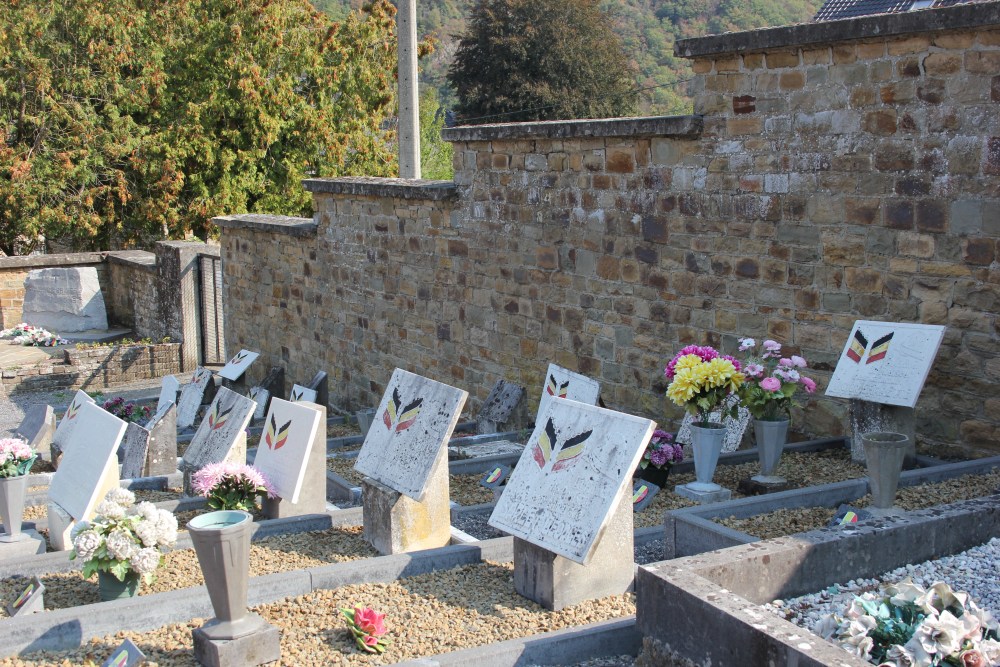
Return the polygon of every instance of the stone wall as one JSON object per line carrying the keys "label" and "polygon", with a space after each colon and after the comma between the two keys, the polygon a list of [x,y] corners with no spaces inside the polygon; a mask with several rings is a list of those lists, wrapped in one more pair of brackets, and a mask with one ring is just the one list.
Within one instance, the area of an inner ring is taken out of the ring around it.
{"label": "stone wall", "polygon": [[136,338],[162,338],[165,334],[158,320],[157,262],[155,254],[142,251],[129,251],[111,254],[108,258],[109,288],[105,296],[110,308],[115,314],[115,323],[132,329]]}
{"label": "stone wall", "polygon": [[[949,330],[918,407],[918,432],[924,443],[957,445],[969,452],[1000,453],[1000,350],[997,346],[1000,306],[996,257],[1000,206],[1000,3],[725,35],[677,43],[678,53],[694,59],[694,117],[500,125],[444,130],[455,149],[455,184],[348,179],[306,181],[316,203],[314,220],[237,216],[222,219],[228,346],[260,349],[265,355],[254,372],[282,363],[296,382],[321,368],[330,372],[333,404],[350,409],[374,404],[396,365],[470,390],[473,410],[499,376],[526,384],[533,405],[549,360],[600,379],[608,406],[669,421],[681,413],[663,399],[662,367],[679,345],[706,342],[733,352],[738,336],[771,337],[809,358],[823,387],[856,318],[946,324]],[[846,402],[816,397],[794,419],[801,434],[820,436],[845,432]]]}

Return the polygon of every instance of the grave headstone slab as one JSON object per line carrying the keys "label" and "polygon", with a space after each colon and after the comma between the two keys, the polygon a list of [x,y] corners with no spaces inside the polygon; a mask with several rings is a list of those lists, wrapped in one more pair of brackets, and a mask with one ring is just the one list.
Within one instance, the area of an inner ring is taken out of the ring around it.
{"label": "grave headstone slab", "polygon": [[253,417],[253,421],[259,421],[265,417],[270,404],[271,397],[268,390],[261,386],[254,386],[249,389],[247,396],[257,404]]}
{"label": "grave headstone slab", "polygon": [[156,415],[147,427],[150,433],[148,443],[146,462],[142,476],[163,476],[172,474],[177,471],[177,428],[176,424],[177,410],[173,403],[167,405],[163,411]]}
{"label": "grave headstone slab", "polygon": [[595,380],[586,376],[561,367],[555,364],[550,364],[547,370],[536,417],[536,422],[545,414],[548,408],[548,403],[554,398],[563,398],[591,405],[596,405],[599,399],[600,391],[600,384]]}
{"label": "grave headstone slab", "polygon": [[113,651],[108,659],[103,663],[101,667],[135,667],[143,663],[146,657],[136,645],[130,640],[127,639]]}
{"label": "grave headstone slab", "polygon": [[290,393],[289,402],[308,402],[312,403],[316,402],[317,395],[316,391],[300,385],[294,384]]}
{"label": "grave headstone slab", "polygon": [[492,489],[500,487],[506,481],[512,470],[511,466],[503,465],[499,465],[487,471],[479,482],[481,486]]}
{"label": "grave headstone slab", "polygon": [[43,596],[45,587],[42,581],[36,576],[31,578],[25,587],[14,601],[6,607],[9,616],[29,615],[33,613],[44,611],[44,607]]}
{"label": "grave headstone slab", "polygon": [[45,458],[49,458],[51,444],[57,425],[53,408],[48,405],[37,404],[29,407],[25,414],[25,418],[15,431],[15,434],[27,441],[29,446]]}
{"label": "grave headstone slab", "polygon": [[78,390],[66,410],[53,436],[51,445],[52,455],[52,462],[57,465],[59,457],[64,451],[78,423],[78,417],[81,407],[85,404],[94,404],[94,399],[82,390]]}
{"label": "grave headstone slab", "polygon": [[280,497],[292,503],[298,502],[311,452],[316,443],[316,435],[320,428],[321,412],[308,403],[295,403],[274,398],[264,424],[254,461],[254,465],[268,477]]}
{"label": "grave headstone slab", "polygon": [[157,413],[161,412],[167,404],[176,404],[178,400],[178,393],[180,390],[180,384],[176,377],[172,375],[167,375],[162,378],[161,389],[157,405]]}
{"label": "grave headstone slab", "polygon": [[189,383],[182,388],[177,406],[177,428],[186,429],[194,424],[207,387],[212,381],[212,372],[206,368],[198,367],[193,374]]}
{"label": "grave headstone slab", "polygon": [[502,379],[497,381],[484,401],[477,417],[477,433],[483,434],[511,430],[516,427],[515,412],[521,404],[524,396],[524,388],[519,385]]}
{"label": "grave headstone slab", "polygon": [[31,270],[24,282],[23,320],[28,324],[44,328],[57,333],[77,332],[91,330],[104,330],[108,328],[107,312],[95,267],[61,267]]}
{"label": "grave headstone slab", "polygon": [[646,509],[650,505],[661,488],[657,485],[645,480],[639,480],[634,483],[632,498],[633,508],[634,512],[640,512]]}
{"label": "grave headstone slab", "polygon": [[245,448],[245,430],[256,406],[255,402],[223,386],[218,392],[184,454],[181,463],[181,470],[188,473],[196,471],[210,463],[214,463],[229,459],[234,456],[233,448],[238,446],[238,440],[242,437]]}
{"label": "grave headstone slab", "polygon": [[254,415],[254,420],[260,420],[264,418],[269,408],[271,398],[285,396],[285,375],[284,368],[280,366],[273,366],[268,373],[260,385],[250,389],[249,397],[256,402],[258,405]]}
{"label": "grave headstone slab", "polygon": [[396,368],[392,376],[358,456],[355,469],[362,474],[417,501],[421,500],[427,488],[432,468],[442,455],[447,458],[446,448],[447,442],[457,423],[468,395],[465,391]]}
{"label": "grave headstone slab", "polygon": [[316,392],[316,397],[314,402],[320,405],[327,406],[329,402],[328,377],[326,372],[322,371],[318,371],[314,376],[307,386]]}
{"label": "grave headstone slab", "polygon": [[135,423],[129,423],[126,429],[122,446],[124,453],[120,474],[122,479],[135,479],[143,476],[149,444],[150,432]]}
{"label": "grave headstone slab", "polygon": [[223,378],[234,382],[239,380],[254,361],[259,357],[259,353],[243,349],[227,362],[227,363],[219,372],[219,376]]}
{"label": "grave headstone slab", "polygon": [[[719,421],[724,423],[726,427],[726,434],[722,448],[722,452],[732,452],[737,450],[742,442],[745,431],[751,420],[751,414],[744,406],[739,405],[736,419],[730,418],[723,420],[721,411],[711,412],[710,421]],[[681,444],[688,445],[692,443],[690,427],[694,420],[694,416],[686,413],[677,434],[675,441]],[[728,410],[740,401],[736,395],[730,395],[726,400],[724,409]]]}
{"label": "grave headstone slab", "polygon": [[[326,481],[326,406],[317,404],[301,403],[292,405],[296,408],[313,410],[316,414],[317,425],[312,438],[312,444],[303,460],[304,469],[299,492],[295,501],[287,497],[280,497],[276,499],[265,498],[263,502],[263,514],[269,518],[282,518],[307,514],[326,513]],[[257,461],[263,448],[267,444],[262,442],[258,447]],[[284,466],[284,462],[278,460],[279,465]]]}
{"label": "grave headstone slab", "polygon": [[539,420],[489,520],[490,525],[580,564],[587,564],[593,548],[606,528],[618,501],[625,502],[631,518],[631,474],[637,465],[655,428],[654,421],[564,399],[550,402],[548,409]]}

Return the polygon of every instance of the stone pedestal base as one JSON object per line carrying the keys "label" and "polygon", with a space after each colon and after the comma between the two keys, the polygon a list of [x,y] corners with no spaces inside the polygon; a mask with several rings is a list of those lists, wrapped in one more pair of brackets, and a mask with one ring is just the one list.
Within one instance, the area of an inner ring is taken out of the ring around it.
{"label": "stone pedestal base", "polygon": [[676,485],[674,491],[676,494],[694,501],[700,504],[707,504],[727,501],[731,499],[732,494],[731,490],[721,487],[717,490],[705,491],[690,488],[690,485]]}
{"label": "stone pedestal base", "polygon": [[303,404],[320,412],[321,416],[320,424],[317,429],[307,462],[298,502],[292,504],[289,500],[280,498],[270,499],[265,497],[262,504],[263,514],[268,519],[284,518],[309,514],[322,514],[326,512],[326,407],[315,403],[305,403]]}
{"label": "stone pedestal base", "polygon": [[73,548],[71,537],[71,531],[76,522],[72,516],[55,503],[49,502],[47,506],[49,541],[54,551],[66,551]]}
{"label": "stone pedestal base", "polygon": [[519,594],[551,610],[557,610],[588,600],[626,593],[631,587],[634,579],[634,562],[623,554],[633,554],[633,511],[631,503],[631,487],[627,487],[620,495],[603,534],[593,546],[589,560],[583,565],[519,538],[514,537],[514,587]]}
{"label": "stone pedestal base", "polygon": [[38,554],[45,553],[46,549],[46,543],[44,538],[35,530],[31,529],[27,529],[22,526],[21,532],[18,534],[22,537],[16,541],[10,542],[0,540],[0,561],[12,560]]}
{"label": "stone pedestal base", "polygon": [[763,478],[759,476],[740,480],[738,487],[739,492],[745,495],[762,495],[781,491],[788,490],[790,487],[786,479],[774,477],[775,478]]}
{"label": "stone pedestal base", "polygon": [[281,658],[280,633],[276,627],[265,623],[264,628],[257,632],[232,640],[214,640],[208,637],[200,627],[192,631],[195,660],[206,667],[249,667],[277,661]]}
{"label": "stone pedestal base", "polygon": [[442,446],[431,472],[423,499],[416,501],[367,477],[362,484],[364,537],[381,554],[386,555],[447,546],[450,540],[450,515],[447,449]]}

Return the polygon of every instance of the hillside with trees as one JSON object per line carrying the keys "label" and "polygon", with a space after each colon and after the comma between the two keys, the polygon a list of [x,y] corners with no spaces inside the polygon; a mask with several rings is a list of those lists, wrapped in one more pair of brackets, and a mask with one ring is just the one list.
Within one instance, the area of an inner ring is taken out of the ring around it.
{"label": "hillside with trees", "polygon": [[[690,108],[682,82],[692,75],[688,61],[673,56],[673,43],[678,39],[767,26],[792,24],[810,20],[823,0],[601,0],[601,7],[611,15],[613,29],[620,36],[637,72],[636,86],[645,89],[641,94],[640,112],[644,114],[680,113]],[[421,62],[421,80],[438,89],[444,107],[449,108],[455,105],[454,91],[447,85],[446,74],[458,46],[458,36],[464,33],[474,0],[417,0],[418,30],[421,35],[434,36],[438,41],[435,52]],[[349,8],[362,6],[364,0],[313,0],[317,7],[337,18],[345,15]]]}

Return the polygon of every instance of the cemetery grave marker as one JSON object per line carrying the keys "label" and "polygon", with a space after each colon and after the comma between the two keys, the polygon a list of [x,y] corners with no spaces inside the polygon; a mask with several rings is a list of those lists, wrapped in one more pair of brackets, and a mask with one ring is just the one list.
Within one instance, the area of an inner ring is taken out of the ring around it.
{"label": "cemetery grave marker", "polygon": [[211,371],[202,367],[198,367],[192,376],[190,382],[182,388],[177,407],[177,428],[185,429],[193,425],[195,421],[204,396],[209,383],[213,381]]}
{"label": "cemetery grave marker", "polygon": [[39,578],[36,576],[31,578],[29,582],[16,599],[10,604],[5,606],[10,617],[14,617],[20,615],[27,615],[38,612],[44,611],[44,604],[43,597],[45,586]]}
{"label": "cemetery grave marker", "polygon": [[[739,404],[736,418],[722,419],[722,412],[716,411],[711,413],[709,421],[725,423],[726,435],[723,443],[722,452],[733,452],[738,449],[742,441],[745,431],[751,420],[751,415],[748,409]],[[684,445],[692,445],[690,427],[696,417],[686,412],[674,441]],[[731,395],[726,398],[723,410],[729,410],[740,401],[738,396]]]}
{"label": "cemetery grave marker", "polygon": [[57,425],[53,408],[49,405],[37,404],[29,407],[22,422],[15,430],[15,434],[26,440],[29,446],[45,458],[49,457],[51,444]]}
{"label": "cemetery grave marker", "polygon": [[172,402],[156,414],[146,427],[149,433],[146,461],[142,476],[163,476],[172,474],[177,471],[177,410]]}
{"label": "cemetery grave marker", "polygon": [[72,433],[63,456],[63,463],[53,475],[49,489],[48,515],[49,519],[49,540],[55,550],[64,550],[72,548],[69,534],[74,521],[89,520],[94,514],[94,509],[110,488],[118,487],[119,475],[117,460],[117,451],[127,428],[127,423],[92,403],[83,403],[76,417],[78,423]]}
{"label": "cemetery grave marker", "polygon": [[368,478],[363,481],[363,510],[365,537],[383,554],[444,546],[450,542],[450,517],[448,478],[447,442],[457,423],[468,395],[465,391],[396,368],[387,387],[356,461],[355,469]]}
{"label": "cemetery grave marker", "polygon": [[637,480],[634,485],[632,498],[633,508],[635,512],[639,512],[643,511],[650,505],[657,494],[660,490],[659,486],[645,480]]}
{"label": "cemetery grave marker", "polygon": [[58,467],[60,457],[65,450],[79,421],[78,417],[81,407],[85,404],[94,404],[94,399],[82,390],[78,390],[59,423],[57,428],[52,438],[51,449],[52,464]]}
{"label": "cemetery grave marker", "polygon": [[258,421],[264,418],[269,407],[271,397],[268,390],[261,386],[254,386],[249,389],[247,396],[257,404],[253,417],[253,421]]}
{"label": "cemetery grave marker", "polygon": [[101,667],[135,667],[143,663],[146,657],[136,645],[131,640],[127,639],[114,650],[109,658],[103,663]]}
{"label": "cemetery grave marker", "polygon": [[156,413],[160,413],[167,404],[176,404],[178,400],[178,393],[180,390],[180,384],[176,377],[172,375],[163,376],[161,387],[161,391],[158,400]]}
{"label": "cemetery grave marker", "polygon": [[317,393],[316,391],[297,384],[293,384],[289,399],[290,402],[305,402],[316,403]]}
{"label": "cemetery grave marker", "polygon": [[270,401],[272,397],[279,397],[285,395],[285,377],[284,368],[280,366],[273,366],[268,373],[260,385],[251,388],[247,395],[258,404],[253,419],[257,421],[263,419],[269,408]]}
{"label": "cemetery grave marker", "polygon": [[514,430],[517,426],[515,422],[519,421],[514,413],[521,406],[524,395],[524,388],[519,385],[500,379],[495,383],[490,393],[484,401],[477,417],[476,429],[478,434],[496,433],[502,431]]}
{"label": "cemetery grave marker", "polygon": [[241,378],[252,363],[259,357],[259,353],[243,349],[232,358],[227,363],[219,372],[219,376],[228,380],[235,382]]}
{"label": "cemetery grave marker", "polygon": [[865,510],[856,508],[850,505],[843,504],[838,507],[835,515],[828,524],[829,527],[840,527],[847,526],[872,518],[872,513]]}
{"label": "cemetery grave marker", "polygon": [[121,479],[135,479],[143,476],[149,444],[150,432],[136,423],[128,423],[123,440],[122,448],[124,455],[120,473]]}
{"label": "cemetery grave marker", "polygon": [[540,418],[490,518],[488,524],[514,536],[515,588],[519,593],[553,610],[585,600],[624,592],[631,585],[634,563],[620,554],[633,552],[633,517],[631,476],[656,428],[653,421],[569,400],[553,400]]}
{"label": "cemetery grave marker", "polygon": [[245,462],[246,450],[246,428],[256,406],[255,402],[223,386],[219,391],[193,437],[181,460],[180,469],[184,474],[185,492],[190,493],[190,475],[208,464],[229,460],[241,463]]}
{"label": "cemetery grave marker", "polygon": [[480,481],[480,485],[486,488],[493,489],[499,488],[508,478],[512,470],[511,466],[503,465],[499,465],[486,472],[484,476]]}
{"label": "cemetery grave marker", "polygon": [[316,397],[313,402],[317,403],[326,407],[329,402],[328,379],[327,373],[323,371],[318,371],[307,386],[310,389],[316,392]]}
{"label": "cemetery grave marker", "polygon": [[537,422],[546,412],[549,402],[555,397],[567,399],[591,405],[596,405],[598,401],[600,392],[600,384],[596,380],[550,363],[547,370],[536,417]]}
{"label": "cemetery grave marker", "polygon": [[275,398],[266,417],[260,441],[255,455],[254,464],[271,482],[280,498],[276,502],[271,499],[265,500],[265,514],[270,518],[325,512],[326,462],[326,415],[325,407],[309,403],[295,403]]}

